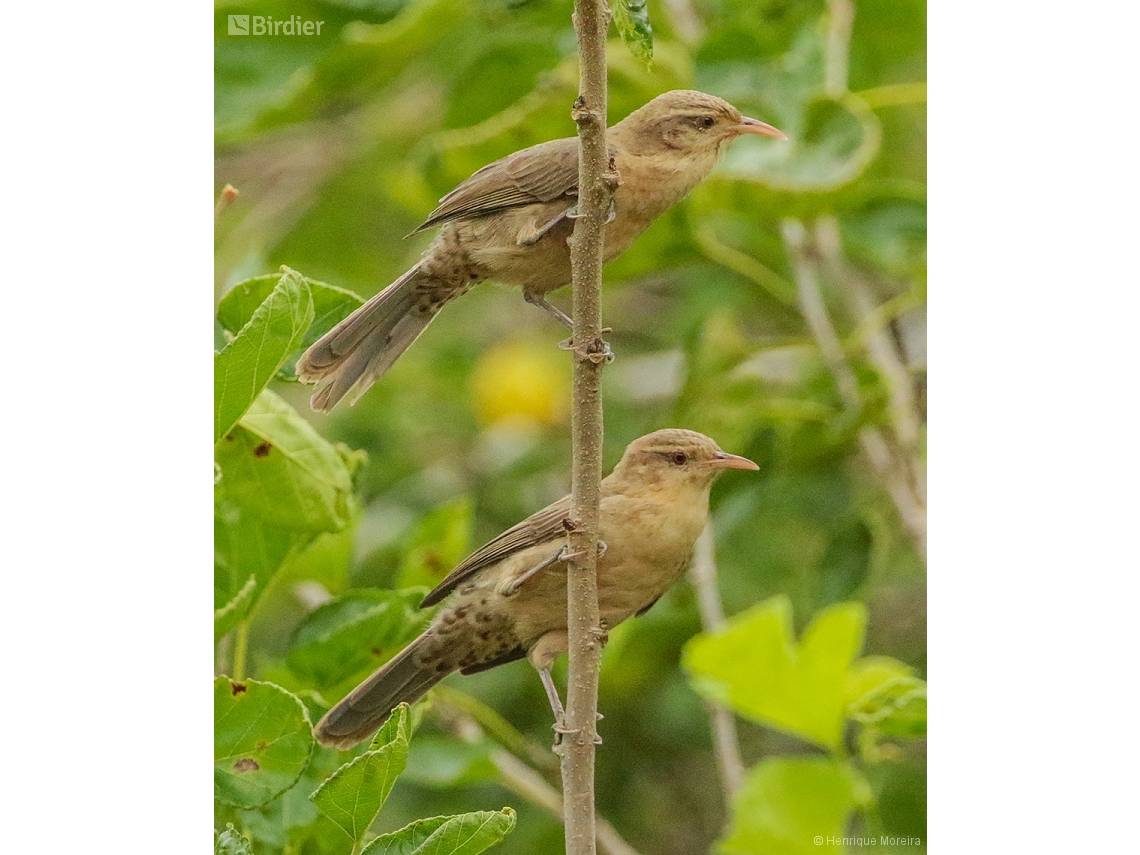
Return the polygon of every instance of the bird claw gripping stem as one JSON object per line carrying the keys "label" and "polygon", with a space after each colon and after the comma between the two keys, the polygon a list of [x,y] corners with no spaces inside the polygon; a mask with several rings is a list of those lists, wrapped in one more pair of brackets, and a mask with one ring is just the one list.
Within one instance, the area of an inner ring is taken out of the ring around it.
{"label": "bird claw gripping stem", "polygon": [[[552,221],[547,230],[555,225],[557,221],[563,217],[573,220],[579,219],[582,215],[579,209],[579,205],[575,204],[562,214],[559,215],[558,220]],[[608,224],[616,219],[617,214],[615,200],[611,197],[606,218],[603,224]],[[607,179],[615,187],[620,183],[620,179],[614,165],[612,157],[610,163],[610,173],[607,174]]]}
{"label": "bird claw gripping stem", "polygon": [[[601,340],[602,349],[598,351],[587,350],[583,352],[576,347],[572,338],[558,342],[558,347],[563,350],[575,352],[585,359],[595,364],[609,364],[613,362],[616,357],[609,343],[603,339]],[[613,331],[609,327],[601,329],[603,334]]]}

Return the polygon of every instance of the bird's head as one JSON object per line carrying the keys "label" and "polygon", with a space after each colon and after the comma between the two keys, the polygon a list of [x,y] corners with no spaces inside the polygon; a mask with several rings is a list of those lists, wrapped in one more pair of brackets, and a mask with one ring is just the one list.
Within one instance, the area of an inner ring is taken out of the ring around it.
{"label": "bird's head", "polygon": [[611,476],[623,493],[646,490],[702,491],[706,494],[715,478],[727,469],[755,470],[759,468],[752,460],[722,451],[714,440],[698,432],[682,429],[663,429],[642,437],[629,444]]}
{"label": "bird's head", "polygon": [[771,125],[742,115],[736,108],[721,98],[693,90],[674,90],[658,96],[614,126],[629,148],[643,154],[655,153],[715,157],[730,142],[745,133],[787,139],[786,135]]}

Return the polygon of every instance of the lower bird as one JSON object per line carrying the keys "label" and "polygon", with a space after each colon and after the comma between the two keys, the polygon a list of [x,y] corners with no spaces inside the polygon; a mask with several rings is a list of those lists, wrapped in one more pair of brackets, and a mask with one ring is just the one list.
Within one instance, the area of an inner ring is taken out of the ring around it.
{"label": "lower bird", "polygon": [[[485,279],[522,288],[524,297],[570,327],[570,318],[545,300],[546,293],[571,283],[569,239],[577,209],[579,153],[577,137],[568,137],[525,148],[480,169],[444,198],[417,231],[438,226],[443,228],[421,256],[420,261],[313,344],[295,367],[300,381],[319,384],[310,402],[315,411],[329,411],[347,395],[353,404],[421,334],[443,306]],[[743,115],[727,101],[698,91],[678,89],[658,96],[607,130],[606,147],[620,179],[604,234],[604,261],[620,255],[651,223],[706,178],[729,143],[747,133],[787,139],[776,127]]]}
{"label": "lower bird", "polygon": [[[566,550],[570,497],[566,496],[504,532],[461,562],[422,602],[422,608],[444,602],[444,606],[421,635],[334,706],[313,729],[320,743],[347,749],[372,735],[400,702],[414,702],[452,671],[470,674],[527,657],[538,671],[558,722],[564,711],[550,672],[554,660],[567,650],[567,576],[562,560]],[[706,524],[711,485],[726,469],[758,469],[752,460],[725,452],[708,436],[689,430],[665,428],[632,441],[612,473],[601,482],[601,548],[598,561],[598,596],[602,622],[606,630],[649,609],[685,572],[696,540]]]}

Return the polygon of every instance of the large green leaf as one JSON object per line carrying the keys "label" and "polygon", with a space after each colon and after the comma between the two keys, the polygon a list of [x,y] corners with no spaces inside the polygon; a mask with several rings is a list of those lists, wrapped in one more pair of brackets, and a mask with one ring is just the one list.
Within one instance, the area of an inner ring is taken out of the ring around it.
{"label": "large green leaf", "polygon": [[844,836],[848,820],[854,807],[863,800],[866,786],[848,764],[824,757],[765,759],[750,770],[733,800],[732,819],[719,851],[727,855],[807,855],[821,852],[842,853],[848,850],[840,841]]}
{"label": "large green leaf", "polygon": [[215,681],[214,715],[215,721],[215,796],[219,801],[241,808],[252,808],[264,805],[287,790],[297,781],[307,765],[314,745],[309,718],[302,703],[295,696],[273,684],[250,680],[237,682],[223,676]]}
{"label": "large green leaf", "polygon": [[314,308],[309,288],[302,276],[285,268],[277,284],[227,346],[215,355],[214,368],[215,416],[214,443],[225,435],[258,397],[262,390],[302,340],[314,317]]}
{"label": "large green leaf", "polygon": [[375,589],[350,591],[320,606],[305,617],[295,630],[287,662],[292,671],[319,688],[332,686],[359,672],[377,667],[389,659],[421,630],[426,616],[417,610],[424,593],[424,588],[407,591],[395,591]]}
{"label": "large green leaf", "polygon": [[488,739],[471,743],[452,737],[425,735],[418,735],[413,745],[408,766],[404,773],[404,780],[412,784],[443,789],[450,789],[461,785],[494,780],[499,777],[499,773],[491,759],[490,753],[495,744]]}
{"label": "large green leaf", "polygon": [[[215,635],[219,638],[235,626],[250,612],[271,580],[289,556],[313,536],[309,533],[289,530],[266,524],[250,511],[229,500],[225,494],[225,485],[220,483],[215,488],[215,518],[214,522],[215,552],[214,582],[215,588]],[[254,583],[251,590],[249,581],[252,577]]]}
{"label": "large green leaf", "polygon": [[[312,297],[314,316],[300,344],[288,355],[278,374],[282,379],[296,379],[295,364],[302,352],[363,303],[363,299],[351,291],[306,277],[299,276],[307,285]],[[244,327],[259,307],[270,295],[281,278],[280,274],[269,274],[248,279],[234,285],[222,298],[218,306],[217,319],[223,330],[235,334]]]}
{"label": "large green leaf", "polygon": [[397,831],[377,837],[363,850],[362,855],[477,855],[503,840],[514,828],[516,821],[515,810],[505,806],[501,811],[482,811],[453,816],[436,817],[417,821]]}
{"label": "large green leaf", "polygon": [[222,481],[227,497],[268,524],[297,531],[317,532],[342,530],[351,520],[352,475],[345,454],[326,440],[286,402],[268,390],[264,390],[238,423],[215,448],[215,458],[222,471]]}
{"label": "large green leaf", "polygon": [[777,596],[733,618],[722,631],[696,636],[685,646],[683,662],[695,689],[704,696],[727,705],[739,713],[758,722],[786,730],[831,749],[838,749],[843,731],[848,666],[862,646],[867,610],[861,603],[844,603],[822,610],[807,627],[798,646],[792,635],[792,605],[786,596]]}
{"label": "large green leaf", "polygon": [[317,807],[355,842],[359,842],[380,811],[398,776],[405,769],[411,732],[410,709],[407,704],[400,704],[393,712],[367,751],[341,767],[310,796]]}

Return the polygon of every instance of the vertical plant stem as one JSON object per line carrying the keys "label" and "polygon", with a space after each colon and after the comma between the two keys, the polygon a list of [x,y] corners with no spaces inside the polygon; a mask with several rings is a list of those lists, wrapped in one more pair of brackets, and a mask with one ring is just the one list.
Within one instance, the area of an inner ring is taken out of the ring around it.
{"label": "vertical plant stem", "polygon": [[828,27],[825,57],[824,85],[826,93],[837,98],[847,92],[848,80],[849,48],[855,12],[853,0],[828,0]]}
{"label": "vertical plant stem", "polygon": [[233,663],[230,677],[236,681],[244,680],[248,641],[249,625],[248,619],[240,622],[237,626],[234,633],[234,646]]}
{"label": "vertical plant stem", "polygon": [[[496,748],[490,752],[489,758],[499,774],[500,782],[504,787],[561,820],[565,817],[562,795],[527,761],[515,750]],[[478,708],[472,699],[464,698],[460,701],[464,706],[448,706],[450,702],[463,696],[452,690],[442,708],[435,706],[432,711],[460,738],[471,744],[480,744],[488,733],[483,730],[483,723],[472,716],[470,710]],[[602,855],[638,855],[637,851],[625,841],[611,824],[599,814],[596,818],[598,852]],[[439,693],[440,686],[432,691]]]}
{"label": "vertical plant stem", "polygon": [[604,228],[615,183],[605,142],[607,120],[606,37],[609,21],[608,10],[603,0],[575,0],[574,20],[578,38],[580,61],[579,93],[572,114],[579,131],[579,187],[578,216],[570,242],[572,271],[574,376],[572,414],[572,491],[567,580],[569,664],[565,732],[560,751],[567,855],[596,855],[594,779],[598,679],[604,632],[601,626],[597,594],[597,564],[603,432],[601,374],[607,351],[602,336],[600,308]]}
{"label": "vertical plant stem", "polygon": [[[715,557],[715,539],[711,521],[709,522],[695,544],[692,567],[690,573],[697,595],[703,630],[707,632],[715,632],[725,626],[725,617],[717,586],[717,571]],[[732,712],[714,701],[706,701],[706,707],[709,713],[716,759],[725,799],[725,805],[729,805],[743,778],[744,770],[735,722]]]}

